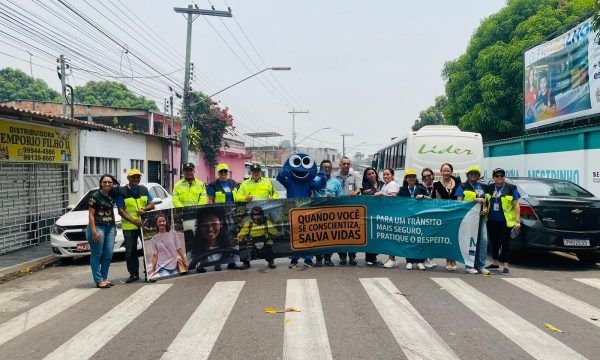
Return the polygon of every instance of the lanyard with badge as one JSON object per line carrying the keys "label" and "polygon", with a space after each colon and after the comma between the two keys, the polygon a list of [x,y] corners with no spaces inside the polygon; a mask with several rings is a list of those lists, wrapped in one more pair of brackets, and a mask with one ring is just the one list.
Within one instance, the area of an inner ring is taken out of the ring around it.
{"label": "lanyard with badge", "polygon": [[408,189],[411,197],[414,198],[416,193],[417,188],[416,186],[412,188],[412,191],[410,187]]}
{"label": "lanyard with badge", "polygon": [[500,209],[500,199],[503,193],[503,192],[505,185],[503,185],[499,190],[495,185],[495,190],[493,194],[493,211],[499,211]]}

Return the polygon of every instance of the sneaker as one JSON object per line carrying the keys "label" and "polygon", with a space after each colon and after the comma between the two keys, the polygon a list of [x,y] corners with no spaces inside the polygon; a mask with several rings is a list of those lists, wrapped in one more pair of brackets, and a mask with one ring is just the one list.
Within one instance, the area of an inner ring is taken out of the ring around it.
{"label": "sneaker", "polygon": [[394,260],[389,259],[384,263],[383,267],[386,268],[392,268],[397,266],[397,262]]}
{"label": "sneaker", "polygon": [[215,265],[214,270],[215,271],[222,271],[222,269],[221,265]]}
{"label": "sneaker", "polygon": [[458,271],[459,269],[460,268],[456,265],[452,265],[454,266],[451,266],[451,271]]}
{"label": "sneaker", "polygon": [[313,267],[314,265],[313,261],[311,260],[305,260],[304,262],[304,266],[308,267],[309,268]]}
{"label": "sneaker", "polygon": [[491,265],[486,266],[485,269],[492,270],[494,270],[499,269],[499,265],[489,264]]}
{"label": "sneaker", "polygon": [[341,266],[345,266],[347,263],[347,259],[345,258],[343,258],[339,260],[339,265]]}
{"label": "sneaker", "polygon": [[334,265],[333,261],[330,259],[326,259],[324,263],[325,266],[333,267]]}
{"label": "sneaker", "polygon": [[290,269],[294,269],[298,266],[298,262],[297,261],[295,262],[291,262],[288,267]]}
{"label": "sneaker", "polygon": [[420,270],[426,270],[426,265],[425,267],[424,263],[418,263],[417,266],[419,269]]}
{"label": "sneaker", "polygon": [[407,263],[406,266],[406,270],[412,270],[413,268],[413,264],[411,263]]}
{"label": "sneaker", "polygon": [[350,258],[349,263],[349,265],[354,266],[358,265],[357,264],[356,260],[354,259],[356,258]]}
{"label": "sneaker", "polygon": [[478,274],[479,272],[474,268],[466,268],[465,271],[470,274]]}
{"label": "sneaker", "polygon": [[201,267],[199,268],[198,268],[195,270],[199,273],[206,273],[207,271],[205,268]]}
{"label": "sneaker", "polygon": [[237,265],[238,264],[232,263],[231,263],[227,265],[227,269],[230,270],[235,270],[239,269]]}
{"label": "sneaker", "polygon": [[502,273],[502,275],[509,275],[510,273],[510,272],[509,268],[503,268]]}
{"label": "sneaker", "polygon": [[375,263],[370,261],[369,261],[367,261],[366,264],[368,266],[372,266],[370,267],[375,266]]}
{"label": "sneaker", "polygon": [[315,266],[316,267],[322,267],[323,265],[323,260],[321,259],[317,260],[316,259]]}
{"label": "sneaker", "polygon": [[276,265],[275,265],[273,260],[272,260],[268,262],[268,268],[273,269],[277,268],[276,267]]}
{"label": "sneaker", "polygon": [[478,271],[480,273],[484,275],[486,275],[490,274],[490,271],[482,267],[483,268],[479,268]]}
{"label": "sneaker", "polygon": [[129,283],[135,282],[139,280],[139,275],[135,274],[131,274],[126,280],[126,281],[124,282]]}
{"label": "sneaker", "polygon": [[244,261],[242,266],[238,268],[241,270],[245,270],[251,267],[251,266],[249,261]]}
{"label": "sneaker", "polygon": [[434,268],[434,267],[438,265],[429,259],[428,259],[424,262],[424,266],[428,269]]}

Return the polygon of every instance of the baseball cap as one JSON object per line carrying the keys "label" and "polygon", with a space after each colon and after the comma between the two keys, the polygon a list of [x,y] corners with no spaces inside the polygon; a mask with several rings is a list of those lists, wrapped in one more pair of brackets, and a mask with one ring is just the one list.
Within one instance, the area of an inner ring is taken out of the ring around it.
{"label": "baseball cap", "polygon": [[221,172],[223,170],[229,171],[228,165],[224,163],[220,163],[222,164],[218,164],[216,168],[217,172]]}
{"label": "baseball cap", "polygon": [[184,163],[182,169],[184,170],[189,169],[193,170],[195,169],[195,165],[193,163],[187,162],[189,163]]}
{"label": "baseball cap", "polygon": [[129,171],[127,176],[129,177],[130,176],[142,176],[142,172],[141,174],[140,170],[134,168]]}
{"label": "baseball cap", "polygon": [[468,167],[466,171],[466,174],[468,174],[472,172],[477,172],[475,173],[481,174],[481,170],[479,166],[474,165],[469,167]]}
{"label": "baseball cap", "polygon": [[500,168],[497,168],[493,170],[492,175],[493,176],[494,176],[501,173],[501,174],[505,175],[506,173],[504,169]]}
{"label": "baseball cap", "polygon": [[413,175],[416,176],[417,174],[415,170],[411,168],[410,168],[405,171],[405,176]]}
{"label": "baseball cap", "polygon": [[250,167],[250,171],[261,171],[261,167],[260,164],[252,164]]}

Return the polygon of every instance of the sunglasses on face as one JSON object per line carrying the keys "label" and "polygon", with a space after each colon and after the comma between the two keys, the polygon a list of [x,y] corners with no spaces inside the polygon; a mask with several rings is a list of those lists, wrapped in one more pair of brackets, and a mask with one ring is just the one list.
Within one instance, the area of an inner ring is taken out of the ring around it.
{"label": "sunglasses on face", "polygon": [[502,178],[506,176],[503,174],[497,174],[493,176],[496,178]]}
{"label": "sunglasses on face", "polygon": [[228,172],[228,170],[222,170],[217,173],[221,174],[227,174]]}

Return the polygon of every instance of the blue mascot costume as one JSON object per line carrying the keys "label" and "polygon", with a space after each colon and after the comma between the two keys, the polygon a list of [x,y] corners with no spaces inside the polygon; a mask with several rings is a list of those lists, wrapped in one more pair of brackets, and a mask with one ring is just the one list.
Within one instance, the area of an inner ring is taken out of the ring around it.
{"label": "blue mascot costume", "polygon": [[[317,191],[323,189],[326,185],[327,181],[326,174],[322,171],[318,172],[316,163],[310,155],[303,153],[294,153],[284,163],[281,171],[277,176],[277,180],[287,189],[287,198],[304,198],[311,197],[313,191]],[[290,256],[291,261],[290,268],[295,268],[298,263],[299,256]],[[312,266],[312,255],[303,256],[305,265]]]}

